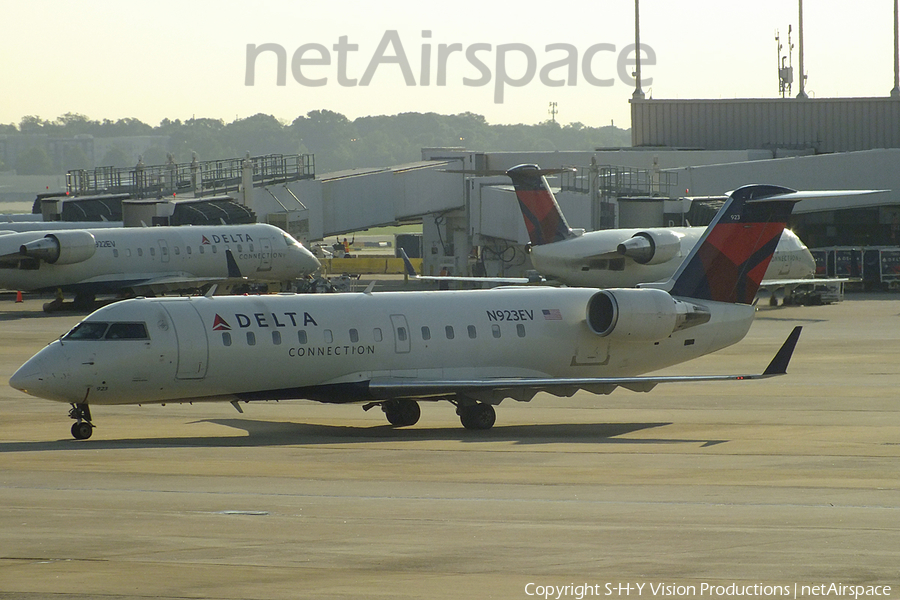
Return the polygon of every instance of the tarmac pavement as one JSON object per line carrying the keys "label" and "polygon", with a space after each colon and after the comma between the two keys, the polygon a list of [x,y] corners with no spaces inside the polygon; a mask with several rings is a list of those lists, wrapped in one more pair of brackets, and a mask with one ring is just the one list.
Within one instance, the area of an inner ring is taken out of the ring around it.
{"label": "tarmac pavement", "polygon": [[[380,411],[302,401],[244,405],[244,415],[228,404],[95,407],[95,435],[85,442],[71,439],[66,405],[31,398],[7,386],[0,387],[0,599],[148,598],[279,599],[435,598],[744,597],[853,597],[853,590],[829,586],[863,586],[861,597],[900,598],[900,405],[900,296],[851,294],[840,305],[760,309],[748,337],[736,346],[665,371],[672,374],[760,373],[795,325],[805,326],[787,376],[763,381],[661,385],[647,395],[620,390],[607,397],[582,393],[563,399],[541,394],[528,404],[506,401],[497,408],[497,425],[487,433],[464,430],[449,403],[423,403],[420,423],[407,429],[389,428]],[[44,315],[36,298],[20,304],[0,299],[0,382],[46,343],[63,333],[84,315]]]}

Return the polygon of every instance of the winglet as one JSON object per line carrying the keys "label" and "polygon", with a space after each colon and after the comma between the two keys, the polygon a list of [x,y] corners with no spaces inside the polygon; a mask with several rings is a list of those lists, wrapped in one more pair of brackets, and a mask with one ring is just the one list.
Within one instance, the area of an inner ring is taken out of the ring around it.
{"label": "winglet", "polygon": [[796,326],[789,335],[784,343],[763,373],[764,376],[768,376],[781,375],[785,374],[803,326]]}
{"label": "winglet", "polygon": [[407,276],[415,278],[418,275],[407,254],[404,248],[401,247],[400,250],[405,267]]}
{"label": "winglet", "polygon": [[236,278],[240,279],[244,277],[243,276],[230,249],[226,249],[226,258],[228,273],[228,278]]}

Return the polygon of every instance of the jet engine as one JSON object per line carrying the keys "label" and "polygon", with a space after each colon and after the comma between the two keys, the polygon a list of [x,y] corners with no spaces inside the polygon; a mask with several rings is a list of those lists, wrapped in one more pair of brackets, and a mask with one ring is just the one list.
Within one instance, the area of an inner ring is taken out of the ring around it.
{"label": "jet engine", "polygon": [[96,251],[96,242],[94,237],[90,232],[81,230],[72,230],[70,231],[61,231],[45,235],[44,237],[27,243],[20,246],[19,251],[20,255],[45,261],[50,264],[57,264],[61,265],[77,263],[89,259]]}
{"label": "jet engine", "polygon": [[666,338],[674,332],[708,322],[710,318],[710,312],[706,307],[674,299],[670,294],[662,290],[650,288],[640,289],[616,289],[602,290],[592,296],[587,305],[587,322],[592,332],[599,336],[632,341],[658,341]]}
{"label": "jet engine", "polygon": [[619,254],[632,259],[639,264],[645,264],[652,265],[666,262],[677,256],[681,248],[681,237],[669,230],[661,229],[659,230],[637,232],[633,237],[618,245],[616,250]]}

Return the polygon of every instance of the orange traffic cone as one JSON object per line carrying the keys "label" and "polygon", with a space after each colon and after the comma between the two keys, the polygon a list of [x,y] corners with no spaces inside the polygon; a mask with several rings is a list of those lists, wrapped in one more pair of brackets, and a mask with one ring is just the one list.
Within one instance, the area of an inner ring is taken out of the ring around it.
{"label": "orange traffic cone", "polygon": [[17,291],[16,298],[16,303],[22,303],[23,301],[22,291]]}

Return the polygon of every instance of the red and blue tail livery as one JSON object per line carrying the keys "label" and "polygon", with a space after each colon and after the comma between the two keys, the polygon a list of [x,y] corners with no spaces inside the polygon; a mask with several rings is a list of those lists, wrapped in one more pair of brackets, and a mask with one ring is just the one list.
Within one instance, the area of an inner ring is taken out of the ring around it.
{"label": "red and blue tail livery", "polygon": [[773,185],[746,185],[732,192],[729,199],[707,229],[697,248],[674,274],[670,293],[674,296],[719,302],[751,304],[756,294],[794,205],[799,199],[795,190]]}
{"label": "red and blue tail livery", "polygon": [[544,176],[548,171],[542,170],[536,165],[519,165],[506,171],[513,183],[531,243],[535,245],[542,245],[565,240],[576,236],[572,232]]}

